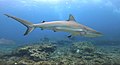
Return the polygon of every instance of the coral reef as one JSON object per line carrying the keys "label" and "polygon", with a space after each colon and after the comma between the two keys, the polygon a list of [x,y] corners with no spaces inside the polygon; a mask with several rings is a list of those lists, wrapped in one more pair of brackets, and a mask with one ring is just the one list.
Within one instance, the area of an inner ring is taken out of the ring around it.
{"label": "coral reef", "polygon": [[[5,55],[0,57],[0,65],[120,65],[120,54],[119,50],[114,48],[112,51],[116,51],[113,53],[114,52],[109,52],[105,50],[106,49],[100,47],[100,48],[94,45],[90,42],[86,41],[76,42],[72,42],[72,44],[68,45],[66,45],[66,44],[62,46],[61,44],[59,47],[59,42],[58,41],[56,45],[55,42],[47,41],[43,42],[38,43],[40,44],[26,45],[18,48],[10,54],[9,55]],[[60,43],[67,43],[63,41],[62,41]]]}
{"label": "coral reef", "polygon": [[75,53],[84,53],[82,52],[87,53],[93,53],[95,50],[95,46],[90,42],[85,41],[83,42],[77,42],[73,43],[71,49],[72,47],[71,51]]}
{"label": "coral reef", "polygon": [[[83,42],[78,42],[73,44],[71,48],[71,52],[75,55],[72,55],[77,58],[83,58],[81,59],[85,61],[88,62],[84,64],[87,65],[107,65],[114,64],[117,62],[113,62],[113,63],[111,62],[115,60],[113,59],[117,59],[118,56],[113,57],[109,55],[111,53],[105,53],[103,49],[99,48],[98,48],[91,43],[92,42],[85,41]],[[120,64],[120,63],[118,63],[116,64]]]}
{"label": "coral reef", "polygon": [[40,45],[35,45],[27,46],[17,49],[17,51],[13,52],[13,55],[16,56],[22,57],[26,57],[35,61],[41,61],[48,60],[48,59],[50,55],[50,54],[54,52],[56,48],[56,45],[48,44],[38,44]]}

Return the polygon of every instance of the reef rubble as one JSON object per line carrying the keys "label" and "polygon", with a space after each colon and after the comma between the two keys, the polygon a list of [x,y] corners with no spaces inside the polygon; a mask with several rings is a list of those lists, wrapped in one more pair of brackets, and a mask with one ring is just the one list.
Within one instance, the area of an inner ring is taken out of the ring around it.
{"label": "reef rubble", "polygon": [[[45,42],[44,44],[44,42],[37,44],[27,45],[16,48],[16,50],[14,50],[11,54],[7,54],[2,56],[0,56],[0,65],[120,65],[120,51],[115,49],[114,47],[113,49],[114,53],[112,52],[106,51],[105,48],[103,48],[96,46],[90,42],[88,41],[72,42],[72,44],[67,46],[66,44],[61,46],[59,46],[59,42],[56,43],[58,44],[53,43],[49,41]],[[64,43],[63,40],[62,42]]]}

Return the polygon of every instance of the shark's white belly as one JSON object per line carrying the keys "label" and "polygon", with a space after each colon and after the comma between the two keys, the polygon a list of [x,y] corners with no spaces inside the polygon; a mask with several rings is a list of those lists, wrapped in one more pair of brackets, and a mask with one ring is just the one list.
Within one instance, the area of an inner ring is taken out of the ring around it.
{"label": "shark's white belly", "polygon": [[66,27],[56,27],[56,30],[60,31],[71,32],[79,32],[83,31],[83,29],[79,29]]}

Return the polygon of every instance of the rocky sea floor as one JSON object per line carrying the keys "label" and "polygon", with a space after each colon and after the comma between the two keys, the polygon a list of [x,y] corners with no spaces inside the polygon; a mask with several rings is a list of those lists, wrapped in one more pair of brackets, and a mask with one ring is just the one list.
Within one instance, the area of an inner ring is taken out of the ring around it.
{"label": "rocky sea floor", "polygon": [[35,43],[30,44],[28,45],[24,45],[16,47],[14,47],[14,49],[10,50],[12,49],[6,50],[10,52],[6,53],[2,53],[5,51],[0,51],[1,52],[0,55],[0,65],[120,65],[120,46],[116,45],[118,46],[99,46],[95,45],[91,42],[87,41],[79,41],[75,42],[65,41],[61,40],[63,41],[52,41],[46,40],[48,41],[43,41]]}

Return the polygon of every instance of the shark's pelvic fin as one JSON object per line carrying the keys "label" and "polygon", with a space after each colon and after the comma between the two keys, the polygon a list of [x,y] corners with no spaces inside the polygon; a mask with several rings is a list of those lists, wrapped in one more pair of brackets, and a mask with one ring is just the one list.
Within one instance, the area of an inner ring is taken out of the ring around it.
{"label": "shark's pelvic fin", "polygon": [[27,27],[27,29],[25,33],[23,34],[26,35],[33,31],[34,29],[33,24],[27,21],[13,16],[7,14],[3,14],[19,22]]}
{"label": "shark's pelvic fin", "polygon": [[71,14],[70,13],[68,21],[75,21],[76,23],[76,21],[73,15]]}

